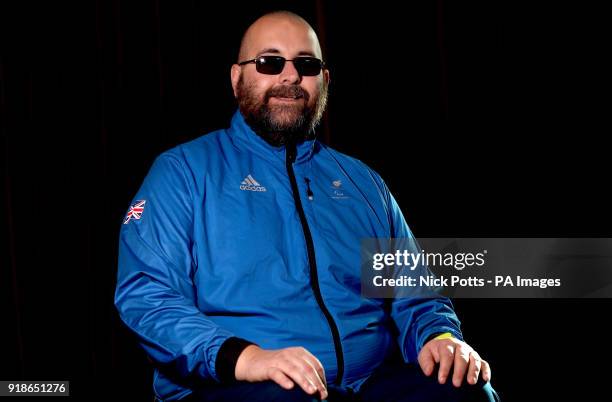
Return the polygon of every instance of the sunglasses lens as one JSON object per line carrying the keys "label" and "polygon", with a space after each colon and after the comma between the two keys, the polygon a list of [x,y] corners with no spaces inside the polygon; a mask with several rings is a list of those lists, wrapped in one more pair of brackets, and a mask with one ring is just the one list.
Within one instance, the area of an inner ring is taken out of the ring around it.
{"label": "sunglasses lens", "polygon": [[[278,56],[262,56],[256,59],[256,70],[262,74],[275,75],[280,74],[283,70],[286,60],[285,58]],[[293,60],[294,65],[299,75],[304,76],[315,76],[319,74],[322,68],[322,63],[319,59],[312,57],[298,57]]]}
{"label": "sunglasses lens", "polygon": [[284,68],[285,60],[284,58],[277,56],[261,56],[256,61],[256,70],[260,73],[264,74],[273,75],[280,74]]}
{"label": "sunglasses lens", "polygon": [[294,64],[296,69],[301,76],[315,76],[319,74],[322,68],[322,64],[320,60],[316,58],[310,57],[299,57],[294,60]]}

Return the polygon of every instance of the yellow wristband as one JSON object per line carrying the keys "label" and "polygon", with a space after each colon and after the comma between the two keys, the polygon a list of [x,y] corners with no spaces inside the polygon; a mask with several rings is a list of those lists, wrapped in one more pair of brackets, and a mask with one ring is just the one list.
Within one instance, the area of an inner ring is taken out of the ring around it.
{"label": "yellow wristband", "polygon": [[434,339],[438,340],[439,339],[450,339],[455,337],[449,332],[445,332],[447,333],[443,333],[435,337]]}

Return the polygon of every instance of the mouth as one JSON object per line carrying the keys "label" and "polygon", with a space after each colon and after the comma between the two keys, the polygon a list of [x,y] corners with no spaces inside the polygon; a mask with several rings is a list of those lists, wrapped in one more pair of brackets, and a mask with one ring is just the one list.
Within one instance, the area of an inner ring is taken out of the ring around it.
{"label": "mouth", "polygon": [[278,97],[274,96],[269,99],[273,99],[277,101],[284,102],[296,102],[304,98],[300,97]]}

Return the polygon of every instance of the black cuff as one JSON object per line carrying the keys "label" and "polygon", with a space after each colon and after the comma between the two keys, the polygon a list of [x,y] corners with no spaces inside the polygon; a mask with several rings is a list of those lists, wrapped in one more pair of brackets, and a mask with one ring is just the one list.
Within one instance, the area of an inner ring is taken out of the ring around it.
{"label": "black cuff", "polygon": [[244,349],[249,346],[255,344],[253,343],[238,337],[230,337],[222,344],[217,354],[215,365],[215,369],[218,379],[222,382],[231,382],[236,381],[235,374],[235,369],[238,358]]}

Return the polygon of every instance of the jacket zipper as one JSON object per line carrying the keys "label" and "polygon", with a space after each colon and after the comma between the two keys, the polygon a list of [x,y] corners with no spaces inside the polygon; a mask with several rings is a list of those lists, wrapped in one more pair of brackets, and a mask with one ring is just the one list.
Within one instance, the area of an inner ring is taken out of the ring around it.
{"label": "jacket zipper", "polygon": [[292,163],[295,161],[297,152],[295,143],[288,143],[286,147],[286,168],[290,181],[294,200],[301,224],[306,242],[310,273],[310,282],[315,298],[327,321],[333,337],[338,369],[337,376],[335,382],[337,386],[341,385],[344,372],[344,363],[342,347],[338,328],[333,318],[324,303],[320,290],[315,256],[314,245],[311,234],[302,205]]}

